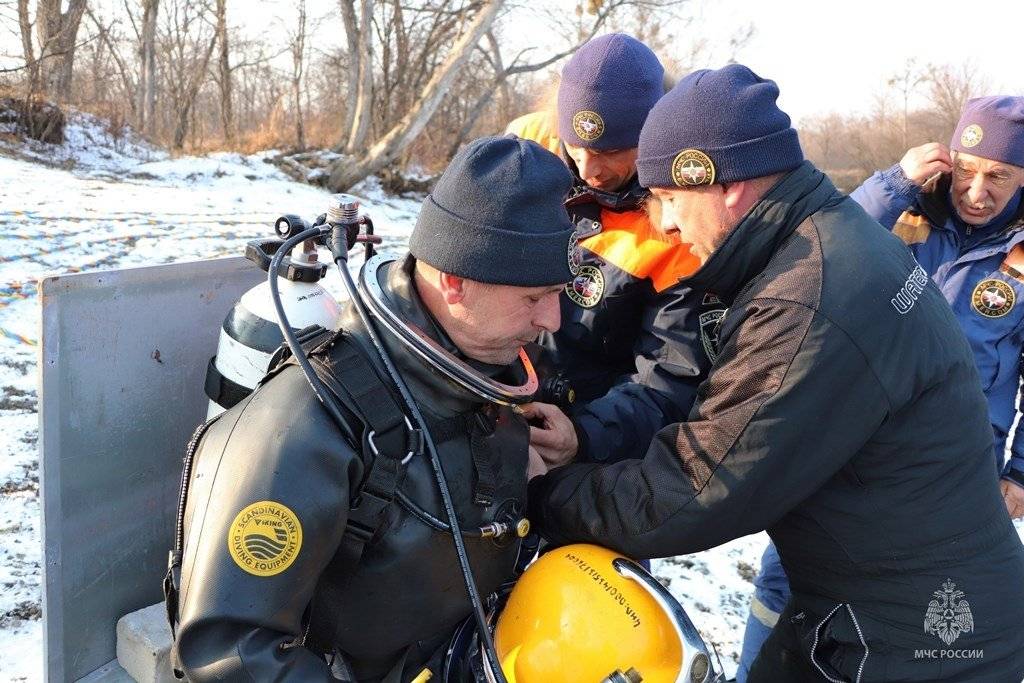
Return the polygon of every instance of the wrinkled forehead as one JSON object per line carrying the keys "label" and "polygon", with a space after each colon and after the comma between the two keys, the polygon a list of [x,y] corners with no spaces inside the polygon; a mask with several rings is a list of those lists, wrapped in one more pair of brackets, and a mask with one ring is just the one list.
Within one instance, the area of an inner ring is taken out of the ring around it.
{"label": "wrinkled forehead", "polygon": [[957,167],[972,171],[983,172],[994,172],[1001,171],[1011,175],[1021,176],[1024,177],[1024,168],[1005,162],[974,155],[967,153],[953,150],[952,155],[952,159]]}

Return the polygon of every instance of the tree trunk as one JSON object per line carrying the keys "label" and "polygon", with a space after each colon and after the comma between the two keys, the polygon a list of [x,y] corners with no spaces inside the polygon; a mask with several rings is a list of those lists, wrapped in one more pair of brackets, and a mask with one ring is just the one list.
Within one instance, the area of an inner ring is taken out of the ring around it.
{"label": "tree trunk", "polygon": [[231,146],[234,142],[234,119],[232,97],[232,76],[229,61],[229,47],[226,17],[226,0],[217,0],[216,12],[217,16],[216,36],[220,46],[219,61],[218,65],[219,73],[221,101],[221,120],[223,135],[227,144]]}
{"label": "tree trunk", "polygon": [[336,164],[332,170],[329,187],[336,192],[343,192],[367,176],[380,170],[400,155],[424,128],[433,115],[477,43],[490,27],[503,4],[503,0],[489,0],[480,9],[477,15],[454,45],[446,61],[433,75],[410,110],[386,135],[363,154],[351,160],[344,160]]}
{"label": "tree trunk", "polygon": [[78,28],[86,6],[86,0],[70,0],[67,12],[61,12],[61,0],[39,0],[37,4],[36,25],[38,39],[41,47],[39,64],[42,86],[47,95],[59,101],[67,99],[70,95],[72,72]]}
{"label": "tree trunk", "polygon": [[352,123],[345,149],[349,154],[359,154],[365,146],[370,128],[373,100],[373,51],[372,28],[373,4],[371,0],[361,0],[358,32],[356,49],[359,54],[358,77],[356,96],[352,105],[354,110]]}
{"label": "tree trunk", "polygon": [[340,7],[346,34],[348,52],[347,69],[347,82],[345,120],[343,131],[344,138],[340,142],[339,148],[343,152],[347,146],[348,135],[353,129],[356,110],[352,96],[358,92],[361,56],[358,48],[359,40],[359,27],[353,0],[340,0]]}
{"label": "tree trunk", "polygon": [[39,67],[35,55],[32,39],[32,25],[29,20],[28,7],[28,0],[18,0],[18,12],[20,32],[25,62],[28,74],[28,99],[34,94],[38,86],[39,78]]}
{"label": "tree trunk", "polygon": [[137,96],[138,127],[144,134],[152,135],[154,131],[154,122],[156,99],[156,28],[159,4],[159,0],[142,0],[143,10],[143,15],[139,54],[140,60],[140,71]]}
{"label": "tree trunk", "polygon": [[305,50],[306,28],[306,7],[305,0],[300,0],[297,31],[291,46],[293,62],[292,84],[296,126],[296,148],[304,151],[305,145],[301,84],[303,75]]}
{"label": "tree trunk", "polygon": [[191,76],[177,115],[177,122],[173,138],[173,148],[179,150],[183,148],[185,139],[188,132],[191,112],[193,105],[204,80],[213,50],[217,42],[216,32],[211,38],[201,61]]}

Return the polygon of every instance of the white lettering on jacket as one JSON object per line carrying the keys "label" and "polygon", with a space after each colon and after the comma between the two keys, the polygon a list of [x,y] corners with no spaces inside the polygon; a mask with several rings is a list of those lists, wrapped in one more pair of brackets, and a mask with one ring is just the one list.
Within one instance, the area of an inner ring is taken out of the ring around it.
{"label": "white lettering on jacket", "polygon": [[893,306],[900,315],[904,315],[910,311],[928,283],[928,276],[922,267],[919,264],[910,274],[905,283],[891,300]]}

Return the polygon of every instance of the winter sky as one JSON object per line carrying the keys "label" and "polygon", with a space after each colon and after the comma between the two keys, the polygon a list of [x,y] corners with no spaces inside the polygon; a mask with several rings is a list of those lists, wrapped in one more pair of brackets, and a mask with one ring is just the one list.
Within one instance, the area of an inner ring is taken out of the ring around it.
{"label": "winter sky", "polygon": [[[887,80],[914,58],[920,67],[931,63],[974,64],[987,82],[987,94],[1024,94],[1024,70],[1020,69],[1019,34],[1024,22],[1024,3],[1019,0],[855,0],[690,0],[677,13],[692,22],[663,26],[661,32],[675,34],[674,56],[684,58],[695,38],[707,41],[708,67],[720,67],[730,58],[729,39],[745,25],[753,25],[756,34],[735,56],[761,76],[774,79],[781,88],[781,105],[795,119],[833,111],[847,113],[868,111]],[[577,0],[532,0],[510,3],[502,34],[508,55],[522,48],[535,47],[534,55],[550,54],[542,42],[553,39],[552,27],[535,9],[540,6],[555,8],[558,13],[571,16]],[[229,22],[247,35],[282,40],[294,21],[296,3],[290,0],[228,1]],[[326,48],[343,42],[344,32],[337,9],[337,0],[307,0],[311,20],[330,14],[316,29],[316,43]],[[0,67],[14,65],[21,50],[12,10],[1,13],[6,27],[0,33]],[[123,4],[115,0],[91,0],[102,17],[121,17],[125,32]]]}
{"label": "winter sky", "polygon": [[[730,59],[729,40],[746,25],[752,25],[756,33],[734,56],[763,77],[775,80],[781,88],[780,105],[796,120],[833,111],[847,113],[869,111],[889,78],[904,70],[908,60],[914,59],[918,68],[931,64],[972,65],[987,82],[986,94],[1024,94],[1024,71],[1020,67],[1020,27],[1024,25],[1024,3],[1019,0],[975,0],[969,2],[946,0],[689,0],[676,14],[689,22],[662,26],[662,33],[676,36],[668,55],[685,61],[694,40],[706,40],[707,64],[694,66],[721,67]],[[552,52],[543,41],[555,39],[548,19],[540,7],[571,15],[578,0],[533,0],[511,3],[501,34],[507,58],[519,49],[534,48],[530,55],[541,57]],[[295,5],[288,0],[268,0],[258,12],[246,11],[254,25],[273,23],[288,25]],[[339,18],[320,24],[321,40],[342,42],[343,32]],[[307,0],[311,16],[336,10],[336,0]]]}

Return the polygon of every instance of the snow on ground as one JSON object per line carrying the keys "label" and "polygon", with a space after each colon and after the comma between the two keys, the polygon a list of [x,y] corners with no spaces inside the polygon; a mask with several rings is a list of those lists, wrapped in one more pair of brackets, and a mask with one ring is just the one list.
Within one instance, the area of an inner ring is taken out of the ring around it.
{"label": "snow on ground", "polygon": [[[216,154],[204,157],[172,158],[125,131],[113,136],[101,120],[77,113],[70,118],[67,143],[61,146],[15,143],[0,133],[0,681],[43,680],[40,571],[41,559],[37,448],[36,345],[40,321],[34,281],[45,274],[91,269],[109,269],[241,254],[247,239],[272,236],[271,223],[281,213],[296,213],[310,218],[325,211],[327,194],[322,190],[292,181],[262,159],[271,155]],[[752,585],[767,538],[764,533],[736,540],[706,553],[655,561],[654,573],[682,603],[708,643],[716,649],[728,676],[735,672]],[[373,178],[354,189],[385,241],[382,250],[396,252],[403,247],[418,214],[418,201],[387,197]],[[324,284],[334,292],[340,287],[336,275]]]}
{"label": "snow on ground", "polygon": [[[99,119],[76,113],[67,128],[68,142],[61,146],[15,143],[0,133],[0,680],[43,680],[40,570],[41,566],[37,442],[38,435],[36,357],[40,321],[34,281],[42,275],[79,270],[119,268],[242,254],[248,239],[273,237],[272,223],[282,213],[296,213],[311,219],[327,209],[327,192],[289,179],[261,155],[220,154],[175,159],[126,133],[113,137]],[[418,213],[419,201],[387,197],[373,179],[354,189],[384,240],[382,250],[396,252],[404,245]],[[340,291],[340,280],[336,273],[324,284],[333,291]]]}

